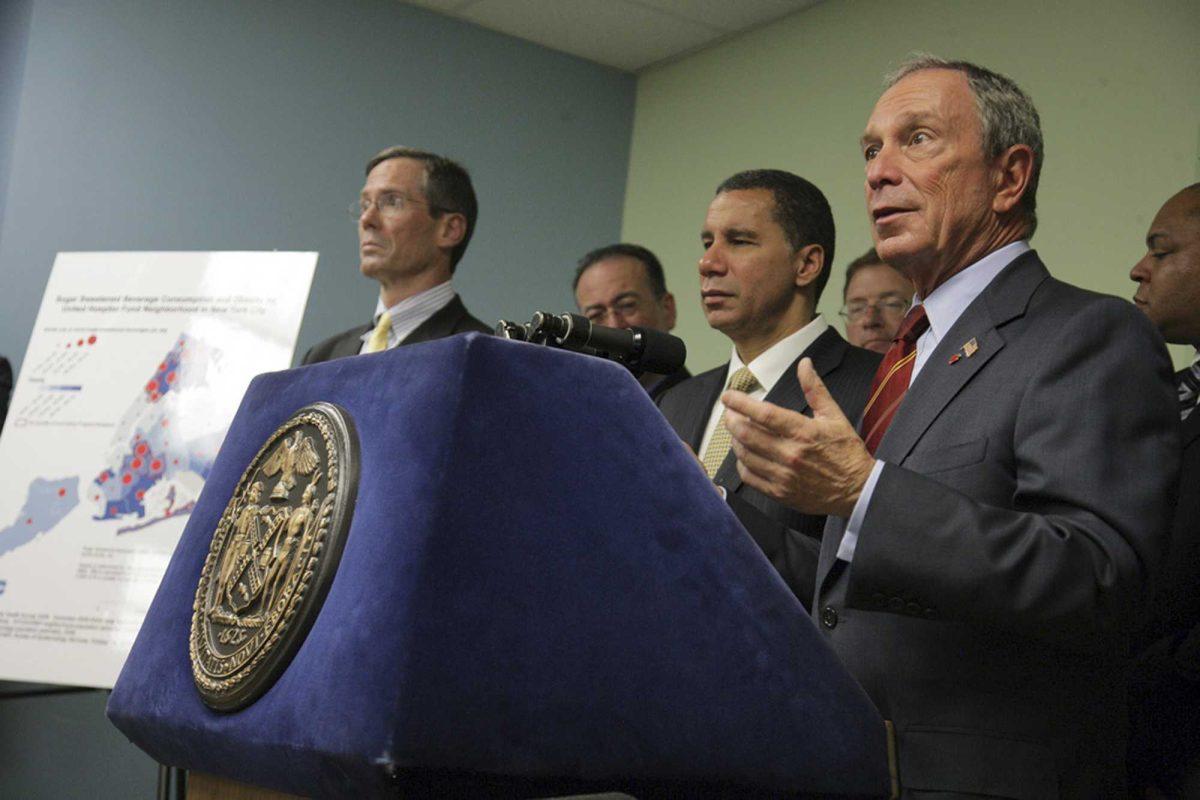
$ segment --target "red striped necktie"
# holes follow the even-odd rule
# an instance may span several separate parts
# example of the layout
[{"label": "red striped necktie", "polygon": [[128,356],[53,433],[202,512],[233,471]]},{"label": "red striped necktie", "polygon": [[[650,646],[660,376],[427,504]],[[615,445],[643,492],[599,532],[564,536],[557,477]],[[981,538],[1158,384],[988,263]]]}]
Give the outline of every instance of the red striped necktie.
[{"label": "red striped necktie", "polygon": [[911,379],[916,353],[916,340],[930,327],[924,305],[918,305],[910,310],[902,322],[891,345],[877,371],[872,386],[870,398],[864,410],[860,427],[866,447],[873,456],[907,390]]}]

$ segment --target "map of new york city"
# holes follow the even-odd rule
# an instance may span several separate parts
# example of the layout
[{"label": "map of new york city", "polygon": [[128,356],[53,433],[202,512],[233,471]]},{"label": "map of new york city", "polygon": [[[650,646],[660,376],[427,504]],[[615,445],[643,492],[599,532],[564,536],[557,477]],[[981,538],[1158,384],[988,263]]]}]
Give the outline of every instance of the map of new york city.
[{"label": "map of new york city", "polygon": [[76,476],[34,479],[28,489],[26,500],[16,520],[0,531],[0,556],[54,531],[61,521],[82,502],[93,505],[93,520],[118,520],[117,534],[131,533],[167,519],[189,513],[209,472],[223,435],[220,431],[189,438],[182,433],[179,411],[186,406],[186,395],[207,386],[209,363],[220,355],[194,337],[181,333],[117,424],[105,463],[89,482]]}]

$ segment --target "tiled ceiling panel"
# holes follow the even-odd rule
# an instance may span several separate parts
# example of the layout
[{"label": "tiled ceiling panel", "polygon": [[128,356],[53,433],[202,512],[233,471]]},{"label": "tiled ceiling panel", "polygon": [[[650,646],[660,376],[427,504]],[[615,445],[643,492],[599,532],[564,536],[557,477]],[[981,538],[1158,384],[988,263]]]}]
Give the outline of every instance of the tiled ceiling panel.
[{"label": "tiled ceiling panel", "polygon": [[744,30],[753,28],[815,4],[818,0],[739,0],[735,3],[724,0],[408,0],[410,3],[571,54],[631,72],[699,49]]}]

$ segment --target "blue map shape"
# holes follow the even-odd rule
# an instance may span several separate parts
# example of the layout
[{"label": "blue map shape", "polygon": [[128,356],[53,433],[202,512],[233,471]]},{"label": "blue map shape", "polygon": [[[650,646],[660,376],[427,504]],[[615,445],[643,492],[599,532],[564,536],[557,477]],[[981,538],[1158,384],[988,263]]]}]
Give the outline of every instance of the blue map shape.
[{"label": "blue map shape", "polygon": [[30,485],[26,501],[16,521],[7,528],[0,529],[0,556],[34,540],[38,536],[51,530],[78,505],[79,476],[71,477],[53,480],[37,478]]},{"label": "blue map shape", "polygon": [[[124,444],[125,451],[118,462],[102,469],[92,482],[89,491],[100,507],[95,520],[118,519],[133,516],[141,520],[146,514],[144,500],[148,491],[162,480],[184,471],[194,472],[206,480],[224,433],[215,434],[188,441],[179,441],[169,418],[163,410],[163,398],[177,389],[181,383],[197,383],[203,380],[208,351],[199,341],[182,333],[143,388],[140,401],[146,409],[129,432],[130,437]],[[166,513],[168,517],[178,513],[170,507]]]}]

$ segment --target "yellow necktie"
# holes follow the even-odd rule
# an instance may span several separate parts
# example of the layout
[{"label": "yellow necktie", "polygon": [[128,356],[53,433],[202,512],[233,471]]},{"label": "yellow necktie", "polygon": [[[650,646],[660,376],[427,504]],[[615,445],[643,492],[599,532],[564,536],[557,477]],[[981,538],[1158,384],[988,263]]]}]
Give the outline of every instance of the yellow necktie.
[{"label": "yellow necktie", "polygon": [[361,353],[373,353],[385,350],[388,346],[389,335],[391,330],[391,320],[390,313],[385,311],[380,317],[376,326]]},{"label": "yellow necktie", "polygon": [[[702,458],[703,465],[710,478],[714,478],[716,474],[731,448],[731,437],[725,425],[725,410],[723,409],[720,418]],[[727,384],[726,388],[746,392],[750,392],[759,385],[756,378],[747,367],[743,366],[734,373]]]}]

